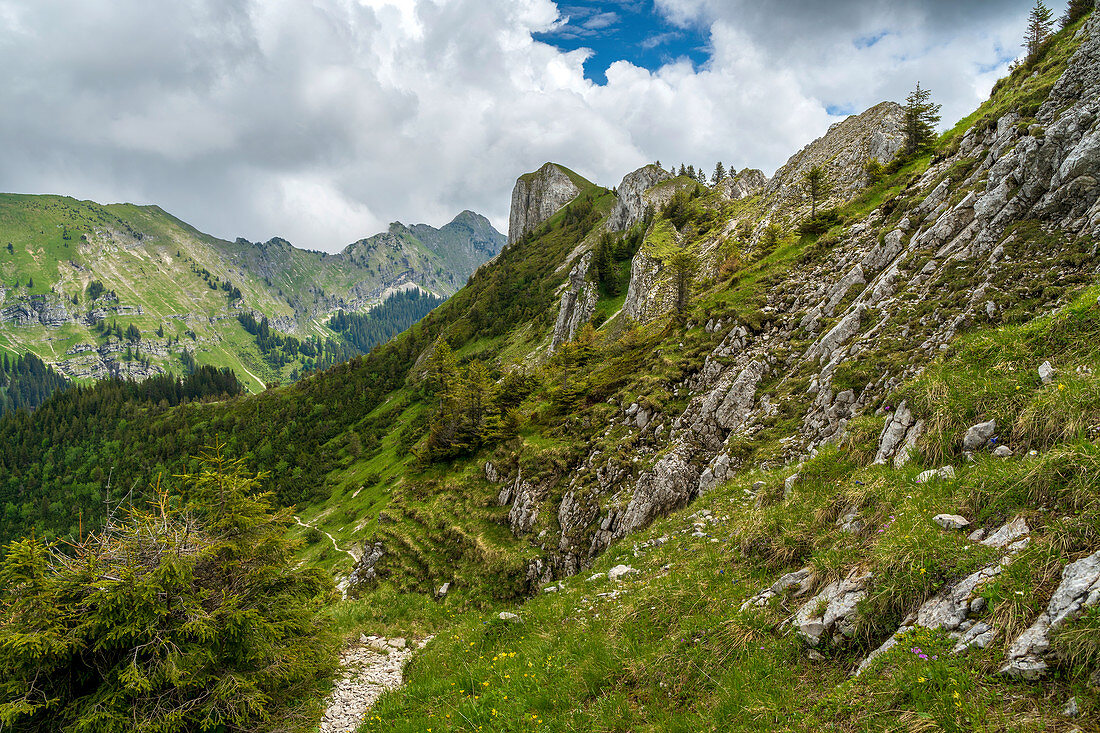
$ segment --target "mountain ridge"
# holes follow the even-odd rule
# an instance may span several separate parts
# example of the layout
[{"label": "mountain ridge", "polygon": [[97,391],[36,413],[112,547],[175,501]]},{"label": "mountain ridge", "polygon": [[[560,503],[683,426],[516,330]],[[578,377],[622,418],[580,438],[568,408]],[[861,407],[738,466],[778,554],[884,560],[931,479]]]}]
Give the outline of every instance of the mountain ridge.
[{"label": "mountain ridge", "polygon": [[851,178],[822,217],[812,217],[793,173],[778,193],[752,171],[712,186],[642,168],[629,197],[595,185],[579,192],[554,163],[517,180],[516,236],[453,297],[401,335],[370,353],[260,396],[138,410],[94,388],[0,423],[0,528],[5,536],[68,537],[102,520],[104,490],[114,502],[156,472],[178,473],[217,436],[249,471],[270,471],[266,485],[281,506],[294,506],[300,562],[332,573],[349,596],[325,611],[352,647],[395,637],[425,640],[404,688],[379,699],[363,729],[729,730],[1066,729],[1085,726],[1100,708],[1100,448],[1100,185],[1100,20],[1095,17],[1063,31],[995,87],[989,101],[925,148],[890,160],[879,178],[865,177],[863,154],[874,147],[874,124],[853,137],[839,125],[802,152],[850,150]]},{"label": "mountain ridge", "polygon": [[[423,293],[446,297],[458,289],[477,264],[499,249],[504,240],[482,216],[460,214],[442,229],[416,224],[422,242],[412,229],[383,233],[350,244],[338,256],[298,249],[279,237],[260,244],[241,239],[231,242],[205,234],[155,205],[99,204],[63,196],[4,194],[0,196],[0,238],[7,247],[0,255],[0,275],[3,279],[0,344],[13,353],[34,352],[72,379],[82,380],[114,374],[139,378],[172,370],[180,374],[191,360],[235,368],[254,391],[311,365],[302,356],[275,368],[236,322],[239,315],[268,319],[278,332],[300,339],[340,340],[323,323],[337,312],[366,312],[391,294],[415,287]],[[130,342],[94,331],[98,321],[118,322],[135,324],[142,336]],[[337,349],[323,359],[346,358]],[[91,297],[93,285],[103,296]]]}]

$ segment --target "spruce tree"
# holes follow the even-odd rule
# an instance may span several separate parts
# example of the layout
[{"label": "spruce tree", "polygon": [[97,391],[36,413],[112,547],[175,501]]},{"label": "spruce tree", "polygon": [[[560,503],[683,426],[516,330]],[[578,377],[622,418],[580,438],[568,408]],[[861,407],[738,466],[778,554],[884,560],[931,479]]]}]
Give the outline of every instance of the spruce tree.
[{"label": "spruce tree", "polygon": [[301,703],[335,667],[335,642],[323,628],[318,613],[333,584],[321,570],[298,568],[287,529],[293,522],[287,510],[273,514],[258,477],[244,473],[240,463],[227,460],[218,446],[203,456],[199,473],[180,476],[181,498],[158,490],[149,510],[134,509],[127,517],[110,519],[105,529],[59,551],[34,538],[9,544],[0,563],[0,724],[11,730],[185,733],[200,730],[242,731],[308,730],[317,726],[300,709]]},{"label": "spruce tree", "polygon": [[669,263],[673,274],[675,289],[675,310],[677,319],[682,323],[686,317],[690,300],[692,283],[699,266],[698,258],[685,250],[680,250],[671,259]]},{"label": "spruce tree", "polygon": [[716,165],[715,170],[712,176],[712,184],[715,185],[725,177],[726,175],[725,169],[722,162],[720,160]]},{"label": "spruce tree", "polygon": [[1046,41],[1050,38],[1052,23],[1052,12],[1041,0],[1037,0],[1030,13],[1024,46],[1028,53],[1027,58],[1029,62],[1036,59]]},{"label": "spruce tree", "polygon": [[804,173],[802,179],[803,190],[810,199],[811,203],[811,217],[816,217],[817,204],[828,195],[831,189],[831,183],[827,173],[821,166],[815,165]]},{"label": "spruce tree", "polygon": [[904,126],[905,136],[904,153],[908,156],[913,156],[929,148],[935,139],[935,127],[940,119],[939,110],[942,105],[931,103],[931,91],[921,88],[919,81],[914,91],[909,94],[904,111]]},{"label": "spruce tree", "polygon": [[592,266],[596,275],[597,281],[606,294],[613,297],[618,294],[619,289],[618,274],[615,270],[612,250],[614,243],[610,234],[606,233],[600,238],[595,251]]}]

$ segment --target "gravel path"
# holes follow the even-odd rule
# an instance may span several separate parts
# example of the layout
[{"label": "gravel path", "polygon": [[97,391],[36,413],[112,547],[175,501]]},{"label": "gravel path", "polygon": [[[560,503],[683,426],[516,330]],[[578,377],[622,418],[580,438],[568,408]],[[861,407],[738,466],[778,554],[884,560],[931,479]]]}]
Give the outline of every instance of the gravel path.
[{"label": "gravel path", "polygon": [[340,663],[343,672],[326,704],[326,711],[320,726],[320,733],[350,733],[358,729],[370,708],[385,691],[400,686],[403,680],[402,670],[405,664],[415,651],[424,647],[432,637],[411,646],[404,638],[387,638],[364,635],[357,644],[346,649],[341,655]]},{"label": "gravel path", "polygon": [[293,518],[298,525],[310,529],[317,529],[327,536],[336,550],[343,553],[347,554],[356,564],[360,558],[354,551],[342,548],[331,534],[324,530],[320,530],[311,523],[303,522],[299,516],[295,515]]}]

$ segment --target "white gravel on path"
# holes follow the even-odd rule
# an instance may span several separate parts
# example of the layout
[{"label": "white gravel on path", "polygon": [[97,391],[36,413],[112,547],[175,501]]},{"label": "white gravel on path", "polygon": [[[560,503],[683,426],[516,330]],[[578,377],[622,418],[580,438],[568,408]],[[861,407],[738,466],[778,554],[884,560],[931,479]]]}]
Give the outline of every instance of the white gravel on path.
[{"label": "white gravel on path", "polygon": [[320,733],[351,733],[357,730],[371,707],[385,691],[399,687],[403,680],[403,667],[414,652],[424,647],[432,637],[411,645],[403,638],[389,638],[362,635],[358,643],[345,649],[340,658],[341,674],[331,695],[326,703],[326,710],[320,726]]}]

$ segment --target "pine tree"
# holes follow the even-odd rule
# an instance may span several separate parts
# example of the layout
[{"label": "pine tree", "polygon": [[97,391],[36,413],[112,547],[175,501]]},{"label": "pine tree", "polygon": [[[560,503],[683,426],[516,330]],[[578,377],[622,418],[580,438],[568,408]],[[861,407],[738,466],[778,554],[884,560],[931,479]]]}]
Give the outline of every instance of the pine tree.
[{"label": "pine tree", "polygon": [[686,318],[691,292],[692,283],[699,266],[698,259],[686,250],[680,250],[671,259],[669,263],[673,274],[675,289],[675,310],[677,318],[681,323]]},{"label": "pine tree", "polygon": [[681,164],[678,173],[679,176],[685,176],[687,172],[684,164],[682,162]]},{"label": "pine tree", "polygon": [[816,217],[817,204],[828,195],[831,189],[831,183],[827,173],[821,166],[815,165],[804,173],[802,179],[803,190],[811,201],[811,217]]},{"label": "pine tree", "polygon": [[715,185],[723,179],[726,175],[725,169],[722,162],[720,160],[716,165],[714,172],[712,176],[712,184]]},{"label": "pine tree", "polygon": [[689,164],[686,171],[686,175],[690,178],[694,179],[696,178],[696,174],[694,166]]},{"label": "pine tree", "polygon": [[1024,46],[1027,50],[1027,61],[1032,61],[1037,57],[1046,41],[1050,38],[1052,23],[1052,12],[1041,0],[1037,0],[1030,13]]},{"label": "pine tree", "polygon": [[904,151],[907,156],[912,156],[929,148],[936,137],[934,128],[940,119],[939,112],[941,105],[932,103],[930,90],[922,89],[919,82],[914,91],[909,94],[904,112],[905,116],[904,120],[905,140]]}]

